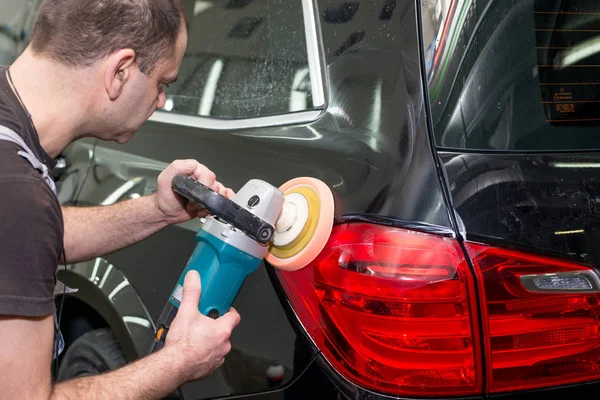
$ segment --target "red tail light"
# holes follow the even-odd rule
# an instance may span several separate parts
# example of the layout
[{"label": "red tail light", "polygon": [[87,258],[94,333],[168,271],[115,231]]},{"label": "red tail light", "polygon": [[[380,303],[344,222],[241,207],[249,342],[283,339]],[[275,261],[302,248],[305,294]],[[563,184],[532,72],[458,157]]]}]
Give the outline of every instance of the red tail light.
[{"label": "red tail light", "polygon": [[347,379],[365,388],[390,394],[414,396],[445,396],[482,393],[482,367],[480,362],[478,341],[480,329],[477,324],[472,275],[459,245],[453,240],[407,230],[358,223],[337,226],[322,254],[312,265],[295,272],[277,272],[284,289],[302,324],[333,367]]},{"label": "red tail light", "polygon": [[597,273],[590,268],[577,264],[474,244],[467,244],[467,249],[479,272],[478,280],[486,301],[485,311],[490,325],[483,328],[487,338],[486,352],[491,363],[487,369],[491,371],[488,390],[492,392],[537,388],[544,386],[553,386],[600,378],[600,334],[598,316],[600,312],[599,282]]},{"label": "red tail light", "polygon": [[[324,251],[313,264],[296,272],[277,272],[284,289],[302,324],[331,365],[348,380],[362,387],[386,394],[422,397],[478,394],[540,388],[600,379],[600,277],[593,268],[580,264],[472,243],[464,243],[475,268],[484,327],[478,325],[475,291],[471,271],[457,242],[451,239],[400,229],[361,223],[336,226]],[[487,365],[481,366],[481,349],[485,350]],[[487,388],[482,388],[483,374],[487,373]],[[481,336],[485,344],[478,344]]]}]

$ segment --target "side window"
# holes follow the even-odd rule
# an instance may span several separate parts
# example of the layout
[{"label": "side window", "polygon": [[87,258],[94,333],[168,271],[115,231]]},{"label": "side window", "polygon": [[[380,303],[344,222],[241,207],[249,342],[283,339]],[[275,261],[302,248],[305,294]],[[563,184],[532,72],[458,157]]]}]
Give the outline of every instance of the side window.
[{"label": "side window", "polygon": [[159,113],[164,112],[226,120],[265,117],[315,109],[308,56],[303,5],[307,1],[293,0],[227,0],[195,1],[186,3],[186,12],[189,23],[188,45],[177,82],[165,89],[167,101],[165,106]]}]

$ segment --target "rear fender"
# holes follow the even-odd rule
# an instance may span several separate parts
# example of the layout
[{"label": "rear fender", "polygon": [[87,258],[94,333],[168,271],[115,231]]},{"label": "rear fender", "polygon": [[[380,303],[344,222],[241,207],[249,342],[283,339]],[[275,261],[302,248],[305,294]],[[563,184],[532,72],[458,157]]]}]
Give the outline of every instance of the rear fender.
[{"label": "rear fender", "polygon": [[140,297],[135,289],[119,269],[101,257],[85,262],[59,267],[58,278],[68,286],[78,291],[68,295],[76,298],[95,310],[106,322],[113,331],[119,342],[127,360],[132,361],[147,354],[154,339],[155,325]]}]

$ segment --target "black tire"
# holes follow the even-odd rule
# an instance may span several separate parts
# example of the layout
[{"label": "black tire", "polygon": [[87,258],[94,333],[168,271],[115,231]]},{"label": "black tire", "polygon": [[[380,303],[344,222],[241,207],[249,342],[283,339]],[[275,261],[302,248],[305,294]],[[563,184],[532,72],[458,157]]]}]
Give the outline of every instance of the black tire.
[{"label": "black tire", "polygon": [[73,378],[78,377],[95,375],[119,368],[126,364],[126,360],[115,336],[109,328],[101,328],[85,333],[74,341],[68,348],[64,354],[59,367],[58,381],[64,381]]}]

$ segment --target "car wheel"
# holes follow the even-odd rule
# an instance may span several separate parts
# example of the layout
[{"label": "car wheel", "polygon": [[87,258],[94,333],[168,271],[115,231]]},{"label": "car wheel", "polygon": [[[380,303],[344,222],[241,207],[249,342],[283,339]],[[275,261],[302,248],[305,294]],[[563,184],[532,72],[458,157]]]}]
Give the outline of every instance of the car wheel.
[{"label": "car wheel", "polygon": [[91,331],[84,334],[78,338],[68,347],[60,364],[59,368],[58,381],[64,381],[72,378],[86,376],[95,375],[113,370],[125,365],[126,361],[118,342],[111,330],[107,328],[102,328]]}]

